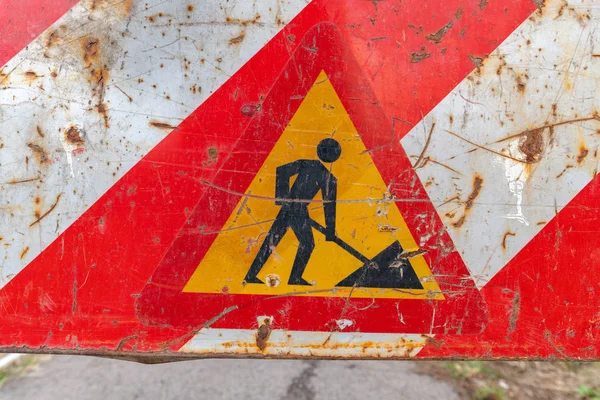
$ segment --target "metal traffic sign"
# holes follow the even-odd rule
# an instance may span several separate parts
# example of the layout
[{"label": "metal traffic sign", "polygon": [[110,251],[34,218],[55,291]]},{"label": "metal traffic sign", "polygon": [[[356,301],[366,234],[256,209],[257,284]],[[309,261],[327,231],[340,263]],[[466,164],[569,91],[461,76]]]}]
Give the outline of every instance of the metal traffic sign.
[{"label": "metal traffic sign", "polygon": [[593,0],[402,0],[260,0],[255,2],[98,0],[37,0],[4,5],[0,14],[0,295],[0,350],[5,351],[91,354],[155,362],[204,357],[441,358],[554,358],[599,359],[600,301],[597,222],[600,80],[600,12]]}]

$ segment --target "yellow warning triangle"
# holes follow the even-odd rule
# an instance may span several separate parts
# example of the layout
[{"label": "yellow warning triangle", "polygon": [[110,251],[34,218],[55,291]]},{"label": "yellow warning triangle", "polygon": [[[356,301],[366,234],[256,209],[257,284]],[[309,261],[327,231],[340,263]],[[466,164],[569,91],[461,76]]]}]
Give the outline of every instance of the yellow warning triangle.
[{"label": "yellow warning triangle", "polygon": [[[246,283],[244,279],[281,208],[275,201],[276,171],[278,167],[299,160],[317,160],[317,145],[324,139],[333,137],[341,146],[341,156],[337,161],[325,165],[337,180],[336,219],[336,237],[369,259],[375,258],[389,247],[399,243],[404,253],[418,254],[419,249],[395,203],[386,200],[386,185],[345,109],[325,73],[321,72],[287,127],[278,140],[255,177],[185,287],[183,292],[276,295],[295,293],[301,295],[327,297],[349,296],[367,298],[418,298],[444,300],[443,296],[423,256],[419,255],[409,258],[411,270],[405,271],[416,276],[421,288],[370,287],[363,285],[338,285],[364,270],[364,263],[334,242],[325,240],[325,235],[312,228],[315,246],[302,277],[310,286],[287,284],[300,243],[292,229],[288,229],[258,274],[258,279],[264,283]],[[308,206],[310,217],[321,225],[325,226],[323,201],[320,192]],[[290,187],[295,182],[292,176]]]}]

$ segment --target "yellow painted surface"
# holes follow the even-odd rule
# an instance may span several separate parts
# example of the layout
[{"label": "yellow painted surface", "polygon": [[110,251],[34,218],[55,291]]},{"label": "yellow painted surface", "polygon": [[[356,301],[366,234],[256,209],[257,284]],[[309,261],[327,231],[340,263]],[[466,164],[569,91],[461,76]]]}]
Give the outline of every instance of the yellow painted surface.
[{"label": "yellow painted surface", "polygon": [[[338,181],[336,232],[338,236],[367,257],[372,258],[397,239],[405,251],[417,251],[418,247],[394,202],[386,201],[386,185],[329,80],[322,72],[248,188],[184,289],[184,292],[221,293],[275,295],[294,293],[309,296],[348,296],[350,288],[335,288],[336,284],[361,267],[362,263],[332,242],[327,242],[321,233],[313,229],[315,248],[302,277],[314,286],[287,285],[288,279],[299,244],[292,230],[288,230],[258,276],[266,284],[244,284],[244,278],[280,208],[274,204],[276,172],[278,166],[301,159],[318,159],[315,148],[322,139],[333,137],[342,145],[342,156],[330,166]],[[363,288],[355,288],[352,297],[444,299],[424,258],[420,255],[409,261],[424,286],[422,290]],[[309,207],[311,218],[325,225],[320,193]]]}]

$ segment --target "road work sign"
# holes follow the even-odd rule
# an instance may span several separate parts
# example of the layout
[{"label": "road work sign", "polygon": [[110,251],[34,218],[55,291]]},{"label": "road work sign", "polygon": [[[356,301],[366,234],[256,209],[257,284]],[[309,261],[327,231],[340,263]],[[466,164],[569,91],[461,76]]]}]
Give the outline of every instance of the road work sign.
[{"label": "road work sign", "polygon": [[1,185],[0,347],[6,351],[65,352],[115,356],[151,362],[210,356],[240,356],[358,358],[459,357],[552,357],[596,359],[600,325],[595,248],[599,116],[600,38],[595,29],[600,17],[592,1],[412,1],[395,2],[272,0],[232,4],[219,0],[157,2],[86,0],[38,1],[9,5],[0,19],[0,155]]}]

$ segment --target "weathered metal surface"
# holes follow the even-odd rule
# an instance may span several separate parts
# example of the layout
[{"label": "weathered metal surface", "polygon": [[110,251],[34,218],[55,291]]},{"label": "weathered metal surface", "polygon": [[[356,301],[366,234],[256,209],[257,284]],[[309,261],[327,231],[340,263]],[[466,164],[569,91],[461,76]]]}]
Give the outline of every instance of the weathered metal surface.
[{"label": "weathered metal surface", "polygon": [[40,0],[7,5],[0,14],[0,349],[104,355],[148,362],[211,356],[361,358],[449,357],[597,358],[600,329],[597,247],[599,114],[600,10],[593,0],[427,0],[381,1],[261,0],[250,2],[178,0],[150,3],[133,0]]}]

